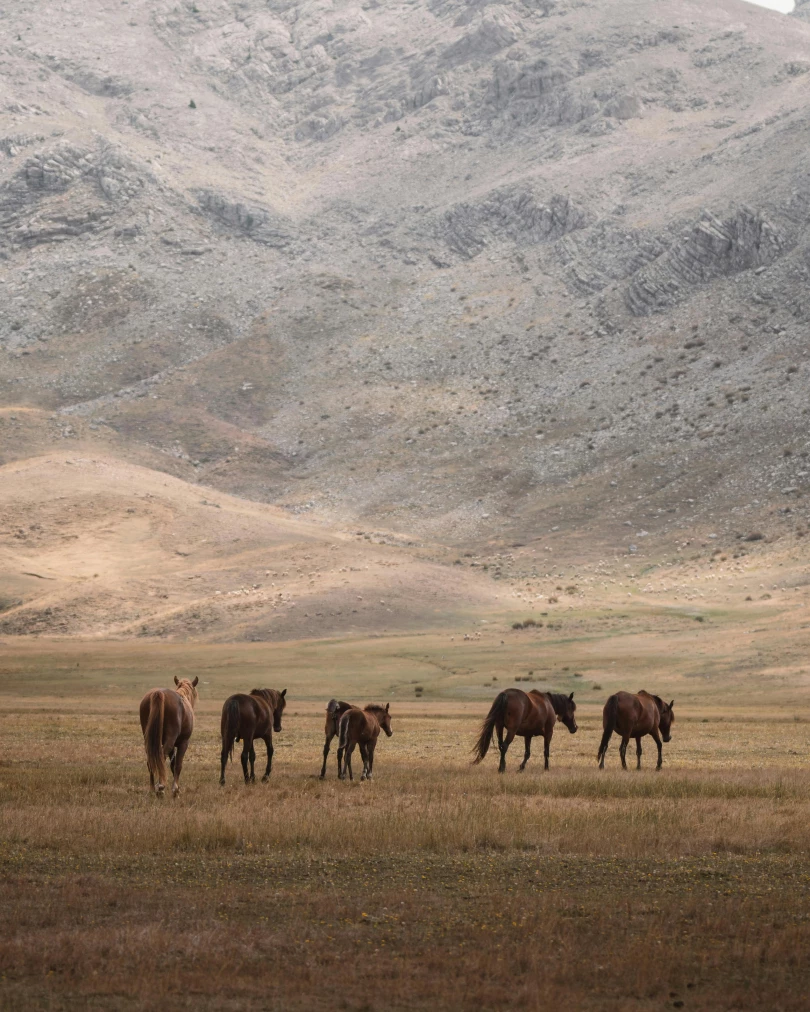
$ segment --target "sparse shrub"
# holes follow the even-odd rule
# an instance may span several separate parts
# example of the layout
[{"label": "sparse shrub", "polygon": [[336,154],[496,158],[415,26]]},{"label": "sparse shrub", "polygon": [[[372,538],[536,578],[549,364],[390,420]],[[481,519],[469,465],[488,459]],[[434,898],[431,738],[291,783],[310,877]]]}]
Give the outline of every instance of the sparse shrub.
[{"label": "sparse shrub", "polygon": [[195,109],[197,108],[196,103],[192,98],[189,102],[189,106],[187,106],[191,109]]},{"label": "sparse shrub", "polygon": [[549,604],[553,604],[558,603],[558,598],[555,596],[550,596],[548,599]]}]

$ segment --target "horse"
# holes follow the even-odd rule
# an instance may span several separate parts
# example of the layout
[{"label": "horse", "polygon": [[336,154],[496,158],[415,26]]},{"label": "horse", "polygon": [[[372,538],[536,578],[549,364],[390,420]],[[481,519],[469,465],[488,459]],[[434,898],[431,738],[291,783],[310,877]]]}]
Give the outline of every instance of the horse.
[{"label": "horse", "polygon": [[[282,730],[281,719],[286,703],[286,688],[280,692],[273,689],[253,689],[250,694],[237,693],[229,697],[223,705],[221,720],[221,768],[220,785],[225,786],[225,770],[228,759],[232,758],[234,741],[242,740],[241,762],[246,785],[255,781],[255,762],[256,756],[253,743],[256,738],[264,740],[267,750],[267,767],[261,782],[266,782],[270,776],[274,749],[271,735]],[[250,764],[250,774],[248,774],[248,760]]]},{"label": "horse", "polygon": [[[323,763],[319,779],[325,779],[327,761],[332,739],[338,735],[340,720],[346,711],[353,708],[353,704],[343,701],[339,701],[333,698],[329,701],[326,711],[326,718],[324,731],[325,735],[325,742],[323,750]],[[337,756],[338,776],[340,773],[343,750],[338,748]]]},{"label": "horse", "polygon": [[497,731],[500,754],[499,772],[504,773],[506,769],[506,753],[516,734],[525,738],[524,758],[518,770],[524,771],[531,754],[531,738],[542,735],[544,739],[544,769],[548,771],[550,745],[555,724],[559,719],[573,735],[578,730],[575,715],[576,705],[573,700],[573,692],[567,696],[563,693],[543,692],[534,689],[527,693],[514,687],[498,693],[483,723],[473,751],[475,755],[474,764],[478,764],[485,758],[491,743],[493,731]]},{"label": "horse", "polygon": [[620,755],[623,770],[627,770],[626,751],[630,738],[636,738],[637,769],[641,768],[641,738],[649,733],[657,744],[658,754],[656,770],[662,769],[662,736],[665,743],[671,741],[671,726],[674,719],[674,699],[668,705],[658,696],[650,694],[643,689],[634,694],[621,691],[609,697],[603,709],[603,734],[597,757],[600,769],[604,769],[604,761],[610,739],[614,730],[621,735]]},{"label": "horse", "polygon": [[372,778],[374,753],[381,728],[389,738],[393,735],[388,703],[385,707],[369,704],[362,710],[356,707],[352,707],[346,711],[340,719],[339,732],[339,749],[343,749],[343,767],[339,774],[339,779],[344,780],[348,771],[349,778],[353,780],[351,764],[351,758],[355,745],[359,745],[361,756],[363,760],[363,771],[360,781]]},{"label": "horse", "polygon": [[140,704],[140,721],[143,734],[150,780],[150,790],[154,790],[157,796],[163,796],[165,789],[165,756],[169,757],[173,778],[172,793],[175,798],[180,792],[179,780],[185,754],[194,726],[194,710],[198,697],[197,689],[198,679],[179,679],[174,676],[176,689],[153,689],[144,696]]}]

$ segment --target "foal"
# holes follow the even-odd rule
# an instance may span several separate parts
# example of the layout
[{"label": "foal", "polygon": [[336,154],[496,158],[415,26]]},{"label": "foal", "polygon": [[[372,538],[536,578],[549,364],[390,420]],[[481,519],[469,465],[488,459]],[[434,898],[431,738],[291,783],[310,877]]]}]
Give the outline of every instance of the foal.
[{"label": "foal", "polygon": [[650,734],[656,743],[658,752],[657,770],[662,769],[662,735],[664,743],[671,741],[671,725],[674,719],[674,699],[668,705],[659,697],[641,690],[635,694],[620,692],[609,697],[603,711],[603,734],[598,753],[599,768],[604,770],[604,761],[610,739],[614,730],[621,735],[620,756],[623,770],[627,770],[626,753],[630,738],[636,738],[637,769],[641,769],[641,737]]},{"label": "foal", "polygon": [[363,711],[353,706],[345,712],[340,720],[339,737],[339,748],[343,750],[343,768],[339,775],[341,780],[345,779],[347,771],[352,780],[351,758],[355,745],[359,745],[361,756],[363,760],[363,771],[360,781],[372,778],[374,753],[381,728],[389,738],[392,734],[389,704],[384,707],[370,704]]},{"label": "foal", "polygon": [[[237,693],[228,698],[223,706],[221,720],[221,737],[222,741],[220,786],[225,785],[225,769],[228,759],[232,758],[234,741],[243,741],[241,760],[245,783],[255,782],[255,751],[252,743],[258,738],[264,740],[267,750],[267,764],[263,782],[269,779],[274,751],[272,740],[273,731],[282,732],[281,719],[286,703],[286,690],[255,689],[249,694]],[[250,765],[250,775],[248,775],[248,761]]]},{"label": "foal", "polygon": [[[332,698],[327,705],[324,731],[325,735],[325,742],[323,752],[323,763],[319,779],[324,779],[326,775],[326,767],[332,739],[338,735],[340,720],[346,711],[353,708],[353,704]],[[343,751],[339,746],[337,754],[338,776],[340,774]]]},{"label": "foal", "polygon": [[169,757],[173,778],[172,793],[175,798],[180,792],[179,781],[183,760],[194,726],[194,710],[198,697],[197,689],[198,677],[180,680],[174,676],[176,689],[153,689],[145,695],[140,704],[140,721],[143,734],[151,787],[161,797],[165,790],[165,756]]}]

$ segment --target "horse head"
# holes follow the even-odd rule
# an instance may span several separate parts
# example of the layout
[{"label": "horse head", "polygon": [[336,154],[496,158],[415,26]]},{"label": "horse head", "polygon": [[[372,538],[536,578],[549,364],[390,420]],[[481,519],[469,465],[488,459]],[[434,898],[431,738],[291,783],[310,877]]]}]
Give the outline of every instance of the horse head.
[{"label": "horse head", "polygon": [[375,714],[382,729],[388,737],[391,737],[393,733],[391,726],[391,720],[389,710],[390,704],[387,703],[384,708],[380,707],[375,709]]},{"label": "horse head", "polygon": [[673,710],[674,704],[674,699],[669,704],[662,702],[659,712],[659,726],[663,741],[666,742],[671,742],[671,726],[675,718]]},{"label": "horse head", "polygon": [[196,687],[200,678],[196,675],[192,681],[186,678],[180,679],[174,675],[174,680],[178,693],[186,697],[193,710],[198,699],[198,693]]},{"label": "horse head", "polygon": [[574,693],[572,692],[568,697],[564,697],[561,711],[558,715],[558,717],[572,734],[577,732],[578,728],[575,717],[576,705],[573,699]]},{"label": "horse head", "polygon": [[276,704],[273,711],[273,728],[274,732],[282,732],[282,714],[286,705],[286,694],[287,690],[285,687],[278,696]]}]

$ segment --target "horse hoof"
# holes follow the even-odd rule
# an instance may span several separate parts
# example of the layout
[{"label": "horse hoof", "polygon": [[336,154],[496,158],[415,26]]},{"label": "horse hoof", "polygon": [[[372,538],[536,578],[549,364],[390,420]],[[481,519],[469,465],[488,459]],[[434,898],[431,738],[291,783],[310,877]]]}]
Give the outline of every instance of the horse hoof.
[{"label": "horse hoof", "polygon": [[264,783],[268,782],[270,778],[269,775],[264,775],[262,778],[262,783]]}]

